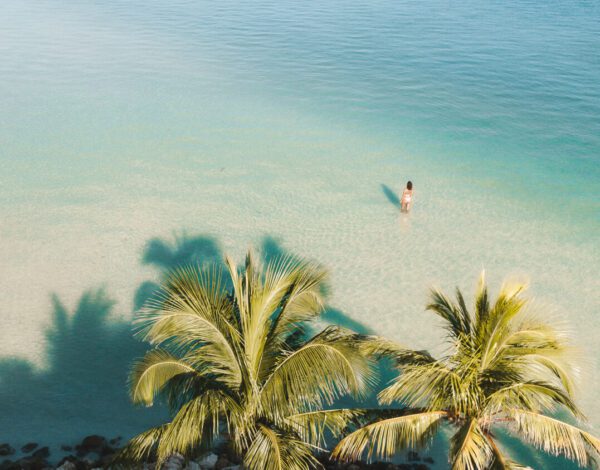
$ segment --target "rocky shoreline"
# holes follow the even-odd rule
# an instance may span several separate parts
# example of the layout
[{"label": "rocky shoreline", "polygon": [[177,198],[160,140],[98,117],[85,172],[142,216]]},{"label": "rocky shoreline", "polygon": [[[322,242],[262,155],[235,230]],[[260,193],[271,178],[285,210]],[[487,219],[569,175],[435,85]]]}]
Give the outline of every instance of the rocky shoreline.
[{"label": "rocky shoreline", "polygon": [[[51,457],[50,448],[33,442],[23,445],[20,449],[20,457],[16,458],[17,450],[7,443],[0,445],[0,470],[86,470],[105,469],[109,468],[112,461],[122,444],[122,437],[107,439],[98,435],[86,436],[78,445],[61,445],[61,452],[68,454],[63,457],[54,465],[48,462]],[[225,448],[217,448],[212,452],[208,452],[199,458],[186,462],[183,456],[176,454],[170,457],[163,466],[162,470],[243,470],[239,459]],[[376,462],[372,463],[358,462],[347,464],[332,462],[325,456],[318,458],[327,470],[430,470],[429,464],[435,463],[431,457],[423,457],[415,452],[409,452],[406,457],[406,463],[393,463]],[[156,466],[154,462],[148,462],[136,468],[143,470],[155,470]]]}]

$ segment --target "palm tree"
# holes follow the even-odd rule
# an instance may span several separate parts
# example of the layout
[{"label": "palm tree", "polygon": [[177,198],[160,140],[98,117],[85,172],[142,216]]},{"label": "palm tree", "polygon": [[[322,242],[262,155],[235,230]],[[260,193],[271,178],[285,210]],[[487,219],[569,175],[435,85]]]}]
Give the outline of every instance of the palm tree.
[{"label": "palm tree", "polygon": [[339,442],[331,455],[340,460],[358,460],[366,452],[369,459],[374,455],[384,458],[392,457],[398,449],[423,446],[442,424],[448,424],[455,430],[450,441],[449,460],[453,469],[469,470],[525,468],[507,458],[498,444],[497,428],[505,428],[539,449],[554,455],[563,455],[583,466],[589,465],[600,451],[600,440],[576,426],[553,417],[554,411],[565,410],[576,419],[584,417],[571,398],[578,367],[573,366],[574,350],[563,332],[535,314],[522,294],[526,286],[519,284],[505,284],[492,305],[483,276],[476,292],[473,314],[469,312],[462,294],[457,288],[455,303],[440,291],[432,290],[430,304],[426,307],[444,319],[448,333],[449,355],[437,360],[425,353],[408,358],[405,350],[389,342],[377,352],[396,356],[400,375],[377,396],[385,406],[397,401],[408,408],[393,417],[373,422],[353,432]]},{"label": "palm tree", "polygon": [[364,338],[350,331],[330,326],[307,340],[307,323],[318,317],[322,310],[326,273],[318,265],[288,257],[272,262],[263,271],[250,252],[246,258],[245,268],[239,271],[231,259],[226,259],[227,281],[219,268],[186,267],[177,269],[167,277],[158,296],[143,310],[137,321],[139,335],[154,347],[133,368],[130,378],[130,395],[135,403],[151,406],[157,396],[164,397],[174,416],[170,422],[144,432],[131,440],[120,455],[120,461],[139,461],[154,457],[161,463],[174,452],[190,456],[207,447],[218,437],[227,438],[248,469],[301,470],[320,466],[312,451],[321,447],[327,435],[339,433],[359,412],[350,410],[324,410],[342,395],[362,396],[372,380],[371,360],[363,354]]}]

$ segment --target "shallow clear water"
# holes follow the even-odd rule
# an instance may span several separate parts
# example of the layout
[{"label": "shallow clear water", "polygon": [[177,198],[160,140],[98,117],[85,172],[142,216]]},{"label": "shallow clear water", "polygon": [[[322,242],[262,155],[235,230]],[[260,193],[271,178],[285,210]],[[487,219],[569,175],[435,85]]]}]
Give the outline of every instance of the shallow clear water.
[{"label": "shallow clear water", "polygon": [[[600,424],[600,407],[594,387],[600,375],[597,350],[600,252],[600,7],[596,1],[470,1],[278,2],[100,1],[47,2],[6,0],[0,3],[0,391],[0,441],[67,443],[92,432],[129,435],[160,419],[160,412],[130,409],[124,390],[127,365],[139,350],[128,334],[128,318],[163,270],[188,259],[218,259],[224,251],[240,257],[250,244],[265,252],[289,251],[320,260],[332,271],[331,319],[382,333],[415,347],[437,348],[441,334],[436,321],[423,310],[430,285],[471,290],[482,267],[495,286],[507,275],[527,276],[543,309],[567,319],[590,359],[580,398],[594,425]],[[409,216],[400,217],[390,191],[399,191],[408,178],[415,182],[415,208]]]}]

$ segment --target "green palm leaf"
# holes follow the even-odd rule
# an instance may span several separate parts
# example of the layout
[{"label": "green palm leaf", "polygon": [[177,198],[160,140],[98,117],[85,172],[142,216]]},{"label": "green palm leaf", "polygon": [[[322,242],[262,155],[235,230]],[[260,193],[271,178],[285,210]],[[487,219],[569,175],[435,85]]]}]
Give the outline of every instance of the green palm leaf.
[{"label": "green palm leaf", "polygon": [[[527,441],[552,454],[565,456],[585,466],[600,452],[600,441],[589,433],[544,414],[562,410],[579,418],[584,417],[572,398],[579,370],[577,352],[561,327],[536,314],[523,294],[527,287],[522,283],[504,283],[496,299],[491,301],[483,274],[475,293],[474,312],[470,313],[464,297],[458,289],[455,302],[438,290],[433,290],[428,308],[444,319],[448,332],[449,348],[447,355],[437,360],[419,351],[408,352],[405,347],[382,340],[365,344],[364,349],[374,355],[388,357],[395,362],[399,374],[378,396],[380,403],[389,405],[395,402],[407,407],[420,409],[424,412],[371,424],[359,429],[341,441],[333,452],[340,459],[357,459],[364,453],[390,458],[396,450],[411,445],[426,434],[424,428],[433,432],[442,420],[450,424],[455,431],[451,439],[450,460],[454,470],[518,469],[523,467],[505,457],[494,441],[492,432],[496,427],[509,425]],[[427,413],[442,413],[434,420]]]},{"label": "green palm leaf", "polygon": [[600,451],[600,440],[589,433],[577,427],[547,416],[529,410],[513,409],[509,414],[513,420],[511,428],[533,445],[553,455],[562,455],[577,462],[582,467],[588,466],[593,459],[592,453],[598,455]]},{"label": "green palm leaf", "polygon": [[195,369],[188,363],[180,359],[166,351],[159,349],[155,349],[147,352],[143,359],[135,362],[129,379],[131,398],[134,403],[142,403],[147,406],[151,406],[157,393],[159,393],[168,381],[179,374],[196,373]]},{"label": "green palm leaf", "polygon": [[332,453],[333,458],[345,461],[358,461],[366,451],[369,461],[374,455],[381,458],[388,458],[392,456],[399,450],[406,448],[414,448],[422,445],[431,436],[440,420],[448,414],[443,411],[425,411],[382,420],[368,425],[361,428],[342,439],[334,449]]},{"label": "green palm leaf", "polygon": [[347,332],[336,327],[329,327],[298,349],[285,355],[275,367],[262,388],[261,399],[265,409],[272,409],[276,403],[287,404],[296,409],[306,406],[320,407],[324,404],[330,404],[336,399],[345,394],[360,395],[373,380],[373,376],[370,361],[362,355],[359,346],[361,337],[351,332]]},{"label": "green palm leaf", "polygon": [[450,456],[453,470],[478,470],[486,468],[492,459],[493,451],[490,446],[480,427],[477,419],[470,419],[461,426],[451,439]]},{"label": "green palm leaf", "polygon": [[355,421],[359,417],[365,415],[366,411],[353,409],[335,409],[333,410],[323,410],[301,413],[289,416],[285,418],[286,423],[291,426],[300,437],[305,441],[315,446],[325,445],[325,433],[328,432],[333,436],[337,436],[345,430],[351,422]]},{"label": "green palm leaf", "polygon": [[285,435],[270,428],[264,425],[260,425],[244,458],[244,466],[249,470],[305,470],[311,468],[321,467],[319,463],[312,454],[311,448],[299,439]]}]

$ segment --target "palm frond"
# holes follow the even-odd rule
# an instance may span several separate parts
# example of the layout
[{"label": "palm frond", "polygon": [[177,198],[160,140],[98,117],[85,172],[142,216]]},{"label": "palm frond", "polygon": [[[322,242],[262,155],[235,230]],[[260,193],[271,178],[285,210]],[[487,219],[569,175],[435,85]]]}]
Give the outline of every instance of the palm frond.
[{"label": "palm frond", "polygon": [[326,270],[317,263],[305,262],[297,260],[293,266],[292,270],[287,274],[289,287],[279,307],[279,311],[274,320],[271,332],[271,338],[278,338],[287,336],[298,324],[316,317],[323,311],[323,293],[326,289],[326,285],[328,274]]},{"label": "palm frond", "polygon": [[478,283],[475,296],[475,308],[474,317],[475,323],[474,327],[477,339],[480,343],[484,332],[484,328],[488,320],[490,309],[489,295],[487,285],[485,279],[485,271],[482,271]]},{"label": "palm frond", "polygon": [[378,336],[366,336],[361,343],[361,350],[366,356],[378,359],[385,358],[393,360],[396,366],[400,367],[408,365],[429,364],[436,360],[426,351],[415,351],[386,338]]},{"label": "palm frond", "polygon": [[426,309],[432,311],[437,314],[447,322],[447,327],[451,337],[456,338],[463,336],[470,336],[472,331],[471,319],[464,305],[464,301],[461,302],[462,294],[457,290],[459,297],[459,303],[458,305],[453,302],[440,291],[434,288],[430,294],[431,298],[431,302],[427,305]]},{"label": "palm frond", "polygon": [[399,450],[407,448],[413,448],[423,445],[435,431],[441,419],[448,414],[444,411],[425,411],[400,416],[379,421],[360,428],[341,440],[334,449],[332,453],[332,458],[344,461],[355,461],[360,459],[366,451],[368,461],[374,456],[385,458],[390,458]]},{"label": "palm frond", "polygon": [[519,408],[526,409],[531,411],[554,410],[557,404],[563,406],[577,416],[581,416],[581,412],[568,394],[561,389],[549,383],[541,381],[530,381],[528,382],[518,382],[500,389],[490,395],[487,399],[484,413],[490,416],[500,413],[502,410],[510,408]]},{"label": "palm frond", "polygon": [[319,407],[325,404],[330,404],[336,399],[345,394],[360,396],[373,381],[371,362],[360,353],[360,336],[336,327],[329,327],[296,350],[285,355],[277,364],[263,385],[261,392],[261,399],[264,409],[273,410],[286,405],[299,410],[305,406]]},{"label": "palm frond", "polygon": [[489,470],[531,470],[531,467],[526,466],[519,463],[510,459],[506,456],[504,454],[498,446],[493,438],[489,433],[485,433],[486,438],[492,451],[492,459],[489,466]]},{"label": "palm frond", "polygon": [[460,376],[454,371],[441,362],[433,362],[431,363],[404,367],[401,374],[387,387],[379,393],[378,398],[382,404],[388,405],[394,402],[398,402],[410,407],[425,407],[429,409],[453,409],[457,412],[465,412],[475,398],[469,395]]},{"label": "palm frond", "polygon": [[[235,349],[241,340],[240,334],[236,327],[237,320],[233,314],[233,307],[222,286],[221,276],[220,272],[190,267],[182,267],[170,274],[158,298],[141,311],[136,321],[139,336],[154,345],[162,344],[183,354],[192,359],[195,353],[194,366],[199,369],[204,364],[211,366],[213,374],[218,374],[222,380],[234,386],[239,386],[242,376]],[[195,354],[202,348],[201,354]]]},{"label": "palm frond", "polygon": [[364,410],[348,409],[334,409],[330,410],[323,410],[313,411],[292,415],[285,418],[285,422],[292,427],[301,439],[315,446],[325,445],[325,433],[328,432],[333,436],[337,436],[346,429],[350,422],[354,422],[358,417],[366,415]]},{"label": "palm frond", "polygon": [[453,470],[478,470],[487,468],[489,463],[492,459],[493,451],[480,427],[477,419],[472,418],[465,422],[451,438],[450,455]]},{"label": "palm frond", "polygon": [[494,359],[497,354],[502,348],[506,340],[514,331],[512,322],[519,314],[523,313],[524,309],[528,302],[527,300],[519,295],[526,290],[526,285],[522,284],[518,284],[504,283],[487,317],[485,323],[479,326],[482,336],[483,341],[482,345],[482,356],[481,363],[483,368],[487,368]]},{"label": "palm frond", "polygon": [[562,455],[577,462],[580,466],[585,467],[600,453],[600,440],[589,433],[577,427],[547,416],[532,411],[521,409],[511,409],[509,415],[512,419],[511,428],[534,446],[552,455]]},{"label": "palm frond", "polygon": [[293,437],[287,436],[265,425],[260,425],[244,457],[244,467],[250,470],[307,470],[320,467],[319,463],[313,455],[310,447],[300,440]]},{"label": "palm frond", "polygon": [[157,449],[158,461],[161,462],[176,452],[185,455],[193,448],[202,445],[208,446],[218,436],[222,422],[228,427],[232,419],[236,421],[243,411],[233,398],[219,390],[206,390],[203,394],[191,400],[182,407],[173,419],[166,427],[160,438]]},{"label": "palm frond", "polygon": [[151,459],[155,452],[159,442],[167,427],[167,424],[152,428],[134,437],[117,453],[110,468],[131,468],[132,463],[140,462]]},{"label": "palm frond", "polygon": [[129,377],[129,386],[131,399],[135,403],[142,403],[147,406],[151,406],[155,397],[162,389],[168,381],[179,374],[196,373],[194,367],[187,362],[161,349],[155,349],[150,351],[140,360],[135,362]]}]

